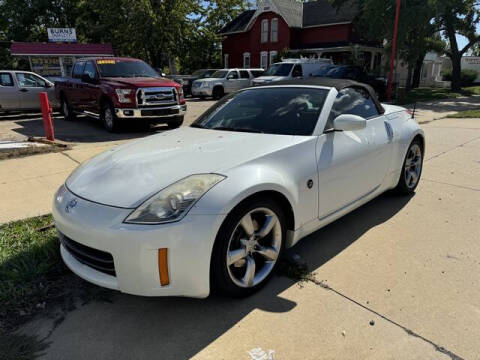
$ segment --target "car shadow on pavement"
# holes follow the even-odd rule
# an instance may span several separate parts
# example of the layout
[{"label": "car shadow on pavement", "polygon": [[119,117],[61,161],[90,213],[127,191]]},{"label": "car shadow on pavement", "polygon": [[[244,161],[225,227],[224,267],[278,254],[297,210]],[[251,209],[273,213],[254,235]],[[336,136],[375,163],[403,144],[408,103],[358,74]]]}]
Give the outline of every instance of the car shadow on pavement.
[{"label": "car shadow on pavement", "polygon": [[[299,304],[281,296],[283,292],[292,286],[296,286],[294,280],[281,276],[275,276],[261,291],[245,299],[233,299],[214,296],[202,300],[183,298],[146,298],[114,293],[112,303],[95,302],[69,313],[48,340],[52,343],[47,351],[47,358],[63,358],[67,356],[71,359],[101,358],[106,359],[157,358],[166,359],[187,359],[195,355],[240,322],[245,317],[254,310],[279,313],[287,313]],[[338,256],[370,229],[387,221],[400,211],[411,200],[411,196],[401,197],[391,193],[386,193],[341,219],[307,237],[289,251],[299,255],[308,265],[309,270],[314,272],[331,259]]]},{"label": "car shadow on pavement", "polygon": [[[122,124],[119,131],[115,133],[108,133],[102,126],[99,120],[85,116],[79,116],[76,120],[70,121],[65,121],[63,117],[59,115],[54,117],[53,121],[54,125],[55,139],[67,142],[84,143],[104,142],[134,139],[154,134],[165,130],[168,128],[162,125],[151,127],[144,124]],[[24,116],[20,117],[14,121],[17,126],[12,131],[27,137],[41,137],[46,136],[42,117],[34,117],[33,115],[26,118]]]}]

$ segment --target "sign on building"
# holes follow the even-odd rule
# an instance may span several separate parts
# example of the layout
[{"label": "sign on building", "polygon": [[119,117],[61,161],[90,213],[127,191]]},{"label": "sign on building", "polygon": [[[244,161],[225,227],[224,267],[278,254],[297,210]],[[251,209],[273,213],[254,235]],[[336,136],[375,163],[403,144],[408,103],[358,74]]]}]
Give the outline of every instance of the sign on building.
[{"label": "sign on building", "polygon": [[77,41],[76,32],[74,28],[49,28],[47,29],[49,42],[75,42]]}]

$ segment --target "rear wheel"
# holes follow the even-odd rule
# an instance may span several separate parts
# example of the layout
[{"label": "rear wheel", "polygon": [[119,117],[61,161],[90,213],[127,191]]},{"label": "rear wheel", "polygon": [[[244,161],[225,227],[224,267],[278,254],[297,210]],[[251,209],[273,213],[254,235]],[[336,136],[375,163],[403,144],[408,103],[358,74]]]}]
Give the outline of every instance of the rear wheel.
[{"label": "rear wheel", "polygon": [[175,129],[179,127],[183,124],[184,118],[184,116],[177,116],[168,122],[167,125],[169,129]]},{"label": "rear wheel", "polygon": [[118,120],[115,114],[113,107],[110,103],[106,102],[105,102],[102,109],[101,120],[104,127],[108,132],[113,132],[117,130],[118,128]]},{"label": "rear wheel", "polygon": [[64,119],[69,121],[75,119],[75,115],[65,96],[62,96],[61,99],[61,109],[60,107],[61,112],[64,117]]},{"label": "rear wheel", "polygon": [[410,145],[405,158],[400,177],[398,184],[395,190],[402,194],[412,194],[415,190],[419,183],[423,167],[423,145],[420,139],[416,138]]},{"label": "rear wheel", "polygon": [[222,87],[218,86],[214,88],[212,93],[213,99],[217,100],[221,99],[224,95],[224,91]]},{"label": "rear wheel", "polygon": [[277,266],[283,251],[286,233],[286,226],[285,217],[279,205],[275,202],[267,198],[258,198],[240,205],[232,211],[223,224],[217,236],[212,256],[211,269],[212,287],[218,292],[235,297],[243,297],[251,294],[258,290],[269,280]]}]

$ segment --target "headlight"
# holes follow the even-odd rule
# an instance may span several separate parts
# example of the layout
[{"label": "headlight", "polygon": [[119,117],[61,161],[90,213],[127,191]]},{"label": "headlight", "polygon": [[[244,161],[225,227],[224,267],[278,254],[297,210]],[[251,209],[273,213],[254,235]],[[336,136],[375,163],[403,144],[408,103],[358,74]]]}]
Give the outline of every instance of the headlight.
[{"label": "headlight", "polygon": [[144,224],[159,224],[181,220],[199,199],[214,186],[225,178],[225,176],[214,174],[199,174],[197,175],[192,175],[173,184],[164,189],[146,201],[135,210],[123,221],[127,223]]},{"label": "headlight", "polygon": [[63,184],[57,191],[55,194],[55,201],[60,204],[61,203],[62,203],[64,197],[67,190],[65,184]]},{"label": "headlight", "polygon": [[131,102],[131,98],[127,97],[132,93],[132,89],[115,89],[118,99],[119,102],[122,103],[129,103]]}]

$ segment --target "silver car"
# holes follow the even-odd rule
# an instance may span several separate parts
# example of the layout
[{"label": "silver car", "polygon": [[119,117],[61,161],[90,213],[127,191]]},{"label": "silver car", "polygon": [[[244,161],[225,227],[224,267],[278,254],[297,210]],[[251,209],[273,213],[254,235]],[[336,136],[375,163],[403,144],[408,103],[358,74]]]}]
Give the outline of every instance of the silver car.
[{"label": "silver car", "polygon": [[20,71],[0,70],[0,112],[9,111],[36,111],[40,110],[39,92],[47,92],[51,108],[58,108],[59,104],[56,98],[54,88],[54,84],[48,80],[32,72]]}]

